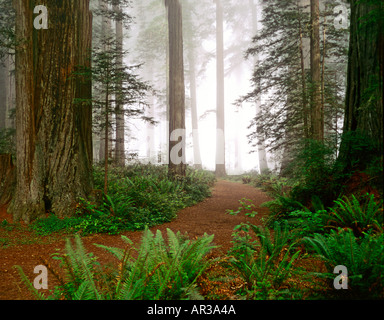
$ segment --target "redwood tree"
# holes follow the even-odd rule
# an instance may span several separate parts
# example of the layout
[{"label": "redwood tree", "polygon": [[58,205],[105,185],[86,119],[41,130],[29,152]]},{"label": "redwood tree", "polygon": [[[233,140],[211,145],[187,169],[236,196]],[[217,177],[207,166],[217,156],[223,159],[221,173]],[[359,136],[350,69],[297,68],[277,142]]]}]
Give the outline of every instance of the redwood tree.
[{"label": "redwood tree", "polygon": [[364,170],[376,159],[381,158],[381,167],[383,163],[383,96],[384,90],[383,77],[384,71],[383,67],[384,57],[384,3],[380,0],[350,0],[351,6],[350,40],[349,59],[344,127],[344,133],[341,146],[339,160],[342,167],[345,172],[353,170]]},{"label": "redwood tree", "polygon": [[[16,139],[17,147],[16,174],[17,182],[16,191],[9,209],[16,221],[22,219],[27,223],[50,211],[61,217],[72,214],[79,197],[87,198],[92,190],[92,111],[89,103],[91,95],[91,82],[73,74],[81,66],[89,66],[90,60],[88,54],[91,47],[92,29],[92,16],[89,10],[89,0],[42,0],[37,3],[33,0],[14,0],[16,14],[16,36],[19,42],[16,52]],[[33,9],[37,5],[44,5],[48,12],[48,29],[35,29]]]},{"label": "redwood tree", "polygon": [[311,94],[311,129],[312,139],[320,141],[324,141],[324,118],[321,101],[321,67],[320,60],[321,62],[320,43],[320,7],[319,0],[310,0],[311,12],[311,26],[310,49],[311,73],[311,83],[312,87]]},{"label": "redwood tree", "polygon": [[216,4],[216,69],[217,93],[216,127],[216,176],[221,177],[226,175],[225,164],[225,115],[224,106],[225,102],[224,93],[225,88],[224,75],[224,15],[223,6],[220,0],[213,0]]},{"label": "redwood tree", "polygon": [[[185,90],[184,73],[183,50],[182,8],[179,0],[165,0],[165,4],[167,8],[168,12],[169,44],[169,59],[170,63],[169,68],[169,133],[170,137],[169,148],[169,170],[172,175],[178,175],[185,176],[186,169],[185,148]],[[177,152],[177,156],[171,154]],[[171,134],[175,134],[174,138]]]}]

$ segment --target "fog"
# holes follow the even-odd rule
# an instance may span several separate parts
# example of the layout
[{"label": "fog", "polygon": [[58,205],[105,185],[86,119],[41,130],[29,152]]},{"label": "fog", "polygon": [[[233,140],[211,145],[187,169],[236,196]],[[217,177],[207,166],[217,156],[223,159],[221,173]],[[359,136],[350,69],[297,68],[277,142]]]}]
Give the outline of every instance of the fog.
[{"label": "fog", "polygon": [[[154,126],[135,119],[127,119],[126,142],[126,152],[132,159],[159,164],[167,163],[167,140],[168,124],[166,118],[166,50],[167,44],[166,33],[166,12],[163,3],[156,3],[148,0],[141,2],[134,2],[130,14],[134,16],[134,21],[129,30],[125,30],[125,40],[124,44],[130,53],[125,59],[126,64],[144,64],[138,72],[142,78],[152,84],[157,94],[147,98],[151,108],[147,108],[146,115],[154,118],[158,123]],[[244,103],[239,107],[234,105],[235,101],[241,96],[250,91],[250,80],[253,68],[252,61],[247,61],[243,56],[254,35],[252,31],[245,27],[251,18],[249,10],[233,20],[231,26],[224,20],[225,79],[225,158],[227,174],[240,174],[250,170],[258,170],[258,157],[257,150],[249,144],[247,136],[251,131],[248,127],[255,116],[255,106],[249,103]],[[203,22],[208,21],[207,28],[211,28],[211,32],[204,35],[206,39],[196,39],[197,91],[196,97],[201,161],[204,169],[215,170],[216,144],[216,72],[215,5],[209,3],[202,8],[204,12],[199,11],[197,6],[193,8],[192,18]],[[193,30],[184,30],[184,45],[186,104],[186,157],[188,164],[193,165],[194,161],[190,96],[189,65],[185,33],[190,33],[195,37]],[[153,30],[153,24],[161,25],[164,30]],[[183,2],[184,17],[190,8]],[[236,66],[232,66],[234,58],[237,59]],[[188,22],[183,21],[185,29]],[[240,45],[236,44],[238,38]],[[226,5],[227,0],[222,3]]]}]

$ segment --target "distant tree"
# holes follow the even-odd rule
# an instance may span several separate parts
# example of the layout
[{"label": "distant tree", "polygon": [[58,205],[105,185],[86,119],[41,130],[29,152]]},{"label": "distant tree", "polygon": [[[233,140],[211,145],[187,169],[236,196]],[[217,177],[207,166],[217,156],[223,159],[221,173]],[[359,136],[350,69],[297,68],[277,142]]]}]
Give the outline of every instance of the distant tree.
[{"label": "distant tree", "polygon": [[221,177],[226,175],[225,160],[225,111],[224,106],[225,102],[224,93],[225,88],[224,57],[224,12],[221,0],[213,0],[216,4],[216,82],[217,88],[216,95],[217,93],[216,102],[217,103],[216,110],[216,175]]},{"label": "distant tree", "polygon": [[117,121],[125,116],[130,117],[140,116],[144,121],[151,121],[151,119],[143,116],[146,103],[146,95],[151,89],[149,84],[141,80],[135,72],[140,66],[127,66],[122,63],[122,57],[126,52],[120,46],[120,41],[110,37],[103,40],[100,47],[95,47],[92,53],[93,61],[90,72],[94,85],[95,94],[93,99],[93,103],[95,116],[95,128],[96,132],[104,132],[105,170],[104,194],[108,194],[108,164],[111,159],[109,153],[109,144],[111,132],[114,123],[113,118]]},{"label": "distant tree", "polygon": [[12,0],[0,0],[0,130],[3,130],[3,135],[8,135],[14,131],[13,124],[10,120],[10,113],[14,108],[14,83],[13,68],[14,70],[13,62],[14,58],[12,53],[15,45],[15,13],[12,4]]},{"label": "distant tree", "polygon": [[[251,81],[253,89],[250,93],[239,99],[238,103],[245,101],[253,102],[262,97],[262,101],[259,114],[251,121],[251,127],[257,126],[257,131],[253,131],[249,136],[251,142],[257,147],[258,135],[266,137],[265,144],[269,151],[280,156],[283,168],[290,162],[301,140],[307,138],[312,138],[312,117],[316,116],[310,110],[311,103],[312,81],[310,58],[311,19],[309,7],[310,1],[278,1],[273,0],[264,3],[262,23],[262,28],[253,40],[253,44],[247,51],[247,57],[253,57],[259,54],[260,60],[255,67]],[[325,43],[319,43],[321,56],[323,64],[318,64],[320,68],[320,85],[324,69],[324,92],[320,91],[320,97],[324,94],[324,115],[326,139],[334,139],[335,127],[340,130],[337,126],[339,119],[334,120],[340,112],[340,102],[343,98],[343,80],[342,71],[345,67],[346,50],[344,46],[346,32],[336,32],[333,22],[334,18],[333,8],[335,4],[329,0],[324,3],[324,11],[320,12],[323,22],[320,26],[320,31],[324,31],[327,25],[328,36]],[[323,108],[322,98],[316,106]]]},{"label": "distant tree", "polygon": [[[268,165],[266,153],[265,142],[265,138],[261,131],[257,127],[257,122],[256,125],[257,141],[258,165],[260,173],[269,170]],[[258,9],[262,7],[258,7],[254,0],[249,0],[249,7],[251,12],[252,20],[252,30],[253,36],[257,36],[259,31],[258,24]],[[258,118],[261,113],[261,96],[255,97],[255,105],[256,111],[255,109],[256,118]],[[254,63],[256,67],[259,63],[260,59],[259,55],[256,52],[254,55]]]}]

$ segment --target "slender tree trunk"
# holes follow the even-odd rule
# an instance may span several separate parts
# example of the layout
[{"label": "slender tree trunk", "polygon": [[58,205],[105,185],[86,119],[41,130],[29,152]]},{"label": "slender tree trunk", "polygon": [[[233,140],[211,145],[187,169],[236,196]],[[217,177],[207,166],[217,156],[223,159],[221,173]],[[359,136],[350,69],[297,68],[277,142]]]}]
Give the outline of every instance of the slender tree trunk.
[{"label": "slender tree trunk", "polygon": [[[305,139],[309,139],[310,136],[309,131],[309,118],[308,107],[307,86],[306,79],[305,60],[304,53],[303,36],[303,32],[301,19],[299,19],[299,31],[300,41],[299,48],[300,52],[301,68],[302,93],[303,112],[303,116],[304,134]],[[300,10],[299,3],[298,4],[298,12],[300,15]]]},{"label": "slender tree trunk", "polygon": [[196,69],[195,52],[193,46],[189,47],[188,57],[189,61],[190,91],[191,103],[192,125],[193,144],[194,160],[194,167],[197,169],[202,169],[202,163],[200,149],[199,127],[198,123],[197,100],[197,91],[196,78],[196,74],[195,67]]},{"label": "slender tree trunk", "polygon": [[14,1],[16,12],[16,35],[21,44],[16,49],[16,131],[16,144],[17,154],[16,167],[17,187],[9,211],[16,221],[23,219],[26,223],[50,211],[61,217],[72,214],[80,197],[88,198],[92,190],[92,140],[91,133],[92,109],[89,103],[91,96],[91,82],[73,75],[77,66],[90,66],[89,52],[92,36],[92,18],[87,0],[67,1],[43,0],[39,3],[49,8],[48,30],[38,30],[33,28],[33,9],[35,0]]},{"label": "slender tree trunk", "polygon": [[321,58],[320,49],[320,15],[319,0],[311,0],[311,70],[311,80],[312,84],[311,97],[311,128],[312,138],[319,141],[324,141],[324,129],[322,126],[323,121],[323,117],[321,105],[321,69],[320,62]]},{"label": "slender tree trunk", "polygon": [[[264,135],[260,131],[260,130],[256,124],[257,139],[258,141],[257,150],[258,148],[258,157],[259,169],[260,173],[269,170],[268,165],[266,152],[264,140],[265,140]],[[258,25],[257,10],[257,6],[254,2],[254,0],[249,0],[249,4],[251,9],[252,15],[253,31],[254,35],[258,35]],[[260,117],[261,111],[261,99],[259,96],[256,101],[256,118]],[[259,55],[256,53],[254,56],[254,64],[257,66],[259,63]]]},{"label": "slender tree trunk", "polygon": [[179,0],[166,0],[165,3],[168,9],[169,46],[169,59],[170,63],[169,68],[169,149],[169,171],[171,175],[176,175],[185,176],[186,170],[186,157],[185,153],[186,149],[185,120],[185,90],[184,73],[183,50],[182,8]]},{"label": "slender tree trunk", "polygon": [[225,162],[225,114],[224,103],[225,105],[224,92],[225,87],[224,78],[224,17],[223,8],[221,0],[214,0],[216,4],[216,47],[217,73],[216,77],[217,85],[217,102],[216,119],[217,123],[216,132],[216,176],[221,177],[226,175]]},{"label": "slender tree trunk", "polygon": [[321,127],[323,131],[323,139],[324,141],[325,133],[325,69],[326,49],[326,20],[324,17],[323,37],[323,53],[321,67]]},{"label": "slender tree trunk", "polygon": [[109,151],[108,153],[109,147],[109,133],[110,129],[109,112],[109,92],[108,87],[109,89],[109,84],[107,84],[106,92],[105,97],[105,126],[104,139],[105,145],[104,150],[105,154],[104,156],[105,160],[104,167],[104,193],[108,195],[108,173],[109,155]]},{"label": "slender tree trunk", "polygon": [[6,126],[7,109],[6,102],[6,85],[8,74],[6,66],[2,64],[2,61],[0,61],[0,130],[5,128]]},{"label": "slender tree trunk", "polygon": [[[124,107],[121,102],[122,98],[116,97],[115,113],[116,115],[116,139],[115,154],[116,164],[119,166],[125,166],[125,124]],[[117,59],[117,68],[121,69],[123,66],[123,24],[121,20],[117,18],[116,23],[116,35],[117,49],[119,53],[119,57]],[[120,0],[114,5],[114,10],[117,14],[121,13]],[[122,86],[122,82],[119,85],[120,89]]]}]

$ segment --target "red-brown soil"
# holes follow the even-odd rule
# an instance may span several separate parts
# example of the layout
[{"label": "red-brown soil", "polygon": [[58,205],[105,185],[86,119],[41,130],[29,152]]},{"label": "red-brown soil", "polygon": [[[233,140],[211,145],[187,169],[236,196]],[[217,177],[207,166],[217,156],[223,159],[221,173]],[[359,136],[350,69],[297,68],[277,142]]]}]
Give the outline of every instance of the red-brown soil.
[{"label": "red-brown soil", "polygon": [[[217,252],[225,254],[231,246],[233,228],[240,223],[252,219],[243,215],[234,216],[225,213],[227,209],[236,209],[240,206],[239,202],[242,198],[251,199],[256,206],[255,211],[260,213],[250,221],[254,224],[261,224],[260,219],[266,214],[268,209],[258,207],[264,202],[270,200],[265,193],[248,185],[222,180],[218,180],[212,192],[212,197],[192,207],[185,209],[178,213],[178,218],[171,222],[151,229],[154,233],[158,229],[165,233],[167,227],[175,231],[187,232],[191,238],[198,237],[206,233],[215,235],[214,243],[220,247]],[[55,265],[56,261],[52,260],[51,253],[64,252],[65,236],[53,237],[41,237],[36,240],[36,236],[24,229],[11,231],[12,237],[22,237],[27,240],[33,238],[29,243],[20,243],[5,245],[0,242],[0,300],[24,300],[31,299],[31,295],[22,283],[19,275],[13,266],[20,265],[31,280],[38,276],[33,273],[34,267],[42,264],[41,257]],[[96,255],[101,263],[113,262],[114,258],[103,250],[93,246],[94,243],[115,247],[126,247],[120,235],[113,236],[100,234],[83,238],[83,242],[88,250]],[[142,232],[127,232],[123,234],[136,243],[140,242]],[[8,222],[12,221],[3,208],[0,214],[0,222],[6,218]],[[48,284],[51,289],[55,284],[54,277],[49,275]],[[5,236],[3,229],[0,228],[0,239],[10,236],[8,232]]]}]

